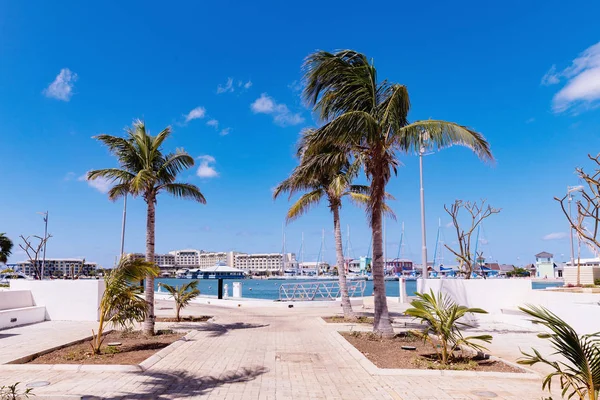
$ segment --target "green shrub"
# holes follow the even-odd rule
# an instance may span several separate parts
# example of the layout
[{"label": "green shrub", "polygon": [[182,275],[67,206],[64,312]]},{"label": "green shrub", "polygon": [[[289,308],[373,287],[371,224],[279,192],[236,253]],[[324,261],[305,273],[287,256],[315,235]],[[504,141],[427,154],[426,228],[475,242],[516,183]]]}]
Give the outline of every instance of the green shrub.
[{"label": "green shrub", "polygon": [[[477,351],[482,351],[487,349],[473,341],[477,340],[490,343],[492,339],[492,335],[481,335],[464,337],[460,329],[472,328],[473,326],[459,320],[467,314],[472,313],[484,314],[488,312],[479,308],[470,308],[459,305],[441,292],[436,296],[431,289],[430,294],[415,293],[419,298],[411,302],[412,307],[407,310],[405,314],[418,318],[423,322],[427,323],[427,327],[419,334],[425,342],[429,341],[432,345],[439,357],[442,364],[447,364],[453,357],[454,351],[460,349],[461,346],[465,346]],[[438,351],[437,343],[433,340],[432,336],[436,336],[440,343],[440,347]]]},{"label": "green shrub", "polygon": [[596,333],[580,336],[569,324],[547,309],[530,305],[519,309],[532,317],[531,322],[544,326],[550,332],[537,334],[540,338],[549,340],[555,351],[551,355],[557,354],[562,356],[563,361],[550,360],[539,353],[536,349],[532,349],[532,354],[521,352],[525,357],[517,362],[526,365],[533,365],[539,363],[546,364],[554,370],[544,378],[541,388],[551,390],[552,379],[558,376],[562,392],[562,398],[586,400],[597,400],[600,389],[600,334]]},{"label": "green shrub", "polygon": [[595,280],[594,278],[594,285],[599,286],[600,286],[600,278],[596,278]]}]

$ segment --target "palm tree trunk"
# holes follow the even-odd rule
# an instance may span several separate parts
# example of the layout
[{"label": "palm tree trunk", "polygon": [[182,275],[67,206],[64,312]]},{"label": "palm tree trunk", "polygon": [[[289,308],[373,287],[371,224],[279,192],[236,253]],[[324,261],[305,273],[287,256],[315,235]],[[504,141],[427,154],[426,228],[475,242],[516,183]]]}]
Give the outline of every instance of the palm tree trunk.
[{"label": "palm tree trunk", "polygon": [[[155,246],[155,200],[153,196],[148,196],[147,200],[147,220],[146,243],[146,261],[149,262],[154,263]],[[147,275],[145,281],[145,300],[147,304],[147,314],[144,320],[142,327],[144,334],[150,336],[154,335],[154,275]]]},{"label": "palm tree trunk", "polygon": [[385,289],[383,249],[382,226],[382,214],[385,195],[385,182],[382,171],[379,167],[373,174],[371,183],[372,211],[371,220],[373,243],[373,260],[372,265],[373,283],[374,287],[373,291],[374,295],[374,320],[373,331],[386,337],[391,337],[394,333],[391,324],[388,311]]},{"label": "palm tree trunk", "polygon": [[339,211],[339,205],[336,204],[331,207],[333,215],[334,225],[334,231],[337,263],[338,275],[341,297],[341,303],[345,319],[356,319],[354,312],[353,312],[348,291],[344,262],[340,222]]}]

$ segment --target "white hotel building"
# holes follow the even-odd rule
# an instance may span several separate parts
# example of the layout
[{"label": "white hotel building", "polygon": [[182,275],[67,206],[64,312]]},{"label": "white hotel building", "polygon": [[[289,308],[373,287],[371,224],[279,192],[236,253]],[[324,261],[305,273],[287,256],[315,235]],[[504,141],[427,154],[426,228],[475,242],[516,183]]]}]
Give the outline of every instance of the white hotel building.
[{"label": "white hotel building", "polygon": [[[44,268],[44,276],[47,277],[53,276],[57,277],[77,275],[86,275],[97,268],[97,264],[92,262],[85,261],[84,259],[72,258],[46,258]],[[20,271],[26,275],[33,277],[36,273],[36,271],[33,267],[32,261],[22,261],[17,263],[17,270]],[[38,259],[36,263],[39,271],[41,271],[44,261],[42,259]]]},{"label": "white hotel building", "polygon": [[[155,263],[162,269],[203,269],[211,267],[220,262],[224,263],[229,266],[242,270],[249,273],[258,273],[275,272],[298,268],[299,266],[294,253],[263,253],[251,254],[231,251],[227,252],[208,252],[200,250],[189,249],[171,251],[166,254],[155,254]],[[142,259],[146,256],[142,253],[133,253],[134,257]]]}]

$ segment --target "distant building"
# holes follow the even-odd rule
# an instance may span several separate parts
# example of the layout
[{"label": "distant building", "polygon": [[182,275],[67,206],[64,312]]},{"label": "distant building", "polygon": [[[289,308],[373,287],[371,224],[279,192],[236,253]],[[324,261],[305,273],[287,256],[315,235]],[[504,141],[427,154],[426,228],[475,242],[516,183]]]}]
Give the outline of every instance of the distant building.
[{"label": "distant building", "polygon": [[557,278],[562,277],[562,270],[558,270],[556,265],[553,259],[553,254],[546,252],[542,252],[535,255],[536,259],[535,265],[536,269],[536,277],[541,278]]},{"label": "distant building", "polygon": [[[597,258],[586,258],[574,259],[573,266],[570,260],[564,264],[564,284],[576,284],[578,283],[584,285],[594,284],[596,280],[600,279],[600,258],[596,257]],[[579,269],[579,282],[577,279],[578,271]]]},{"label": "distant building", "polygon": [[252,254],[231,252],[233,259],[233,267],[252,273],[282,272],[288,269],[298,269],[299,266],[294,253],[260,253]]},{"label": "distant building", "polygon": [[[97,268],[97,264],[92,262],[84,261],[84,259],[72,258],[45,258],[44,275],[46,277],[59,277],[68,276],[89,275],[89,273]],[[33,277],[36,275],[36,270],[31,261],[21,261],[16,264],[17,269],[27,275]],[[37,260],[36,266],[38,271],[41,271],[43,260]]]},{"label": "distant building", "polygon": [[[175,256],[169,253],[167,254],[154,254],[154,263],[161,269],[170,269],[175,267]],[[131,255],[136,259],[145,259],[145,254],[141,253],[132,253]]]}]

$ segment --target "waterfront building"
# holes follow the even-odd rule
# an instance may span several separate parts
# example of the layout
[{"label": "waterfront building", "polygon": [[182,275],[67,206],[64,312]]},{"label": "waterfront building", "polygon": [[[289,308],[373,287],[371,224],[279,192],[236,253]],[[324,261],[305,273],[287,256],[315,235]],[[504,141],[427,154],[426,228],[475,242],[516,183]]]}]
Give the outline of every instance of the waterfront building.
[{"label": "waterfront building", "polygon": [[[88,275],[97,268],[97,264],[92,262],[85,261],[84,259],[74,258],[45,258],[44,274],[45,277],[60,277],[69,276]],[[31,260],[29,261],[21,261],[16,264],[17,269],[26,275],[33,277],[36,273],[36,268],[34,268]],[[42,265],[44,261],[40,259],[36,262],[37,270],[41,271]]]},{"label": "waterfront building", "polygon": [[564,281],[565,285],[570,284],[577,285],[577,275],[579,269],[579,283],[583,285],[589,285],[594,284],[600,277],[600,257],[594,258],[585,258],[575,259],[573,263],[569,260],[568,262],[564,263],[563,272]]},{"label": "waterfront building", "polygon": [[[175,267],[175,255],[168,253],[166,254],[154,254],[154,263],[161,269],[171,269]],[[145,259],[145,254],[141,253],[132,253],[131,255],[136,259]]]},{"label": "waterfront building", "polygon": [[[536,259],[535,265],[536,267],[536,277],[539,278],[550,278],[550,279],[562,277],[562,272],[557,267],[553,259],[553,254],[544,251],[535,255]],[[561,275],[559,277],[559,270]]]},{"label": "waterfront building", "polygon": [[193,249],[186,249],[182,250],[178,250],[170,251],[169,254],[175,256],[175,264],[179,267],[198,267],[199,263],[199,256],[202,251]]},{"label": "waterfront building", "polygon": [[299,266],[294,253],[260,253],[252,254],[231,252],[233,255],[233,267],[251,273],[256,273],[279,272],[283,273],[284,269],[289,270],[287,269],[293,270],[298,269]]}]

